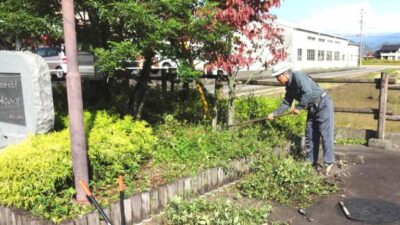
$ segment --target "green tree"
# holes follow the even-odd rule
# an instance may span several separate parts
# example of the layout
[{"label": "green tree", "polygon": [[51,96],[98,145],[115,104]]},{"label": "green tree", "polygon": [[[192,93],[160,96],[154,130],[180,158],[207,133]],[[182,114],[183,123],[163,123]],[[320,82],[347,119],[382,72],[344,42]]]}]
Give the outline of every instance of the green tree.
[{"label": "green tree", "polygon": [[[203,26],[210,18],[196,15],[197,10],[209,7],[197,0],[174,0],[152,1],[132,1],[115,2],[103,5],[100,9],[100,20],[109,23],[110,29],[113,33],[111,41],[114,41],[106,51],[102,50],[98,50],[100,58],[115,55],[115,51],[126,51],[119,47],[118,41],[122,45],[127,41],[134,43],[131,47],[132,51],[144,57],[144,65],[135,88],[129,102],[130,110],[138,120],[141,118],[150,76],[152,61],[154,57],[157,53],[175,60],[180,61],[179,65],[183,68],[193,68],[193,60],[201,56],[203,51],[198,45],[196,50],[187,46],[203,42],[197,41],[198,34],[202,32]],[[114,76],[119,73],[111,70],[104,69],[106,66],[100,65],[100,70]],[[184,75],[189,76],[200,75],[192,70],[180,70],[185,71]],[[120,65],[124,64],[127,60],[119,60]],[[115,68],[121,68],[122,73],[124,66],[118,66]]]},{"label": "green tree", "polygon": [[[60,3],[56,0],[45,1],[27,0],[5,0],[0,3],[0,48],[8,49],[15,48],[22,48],[49,40],[49,39],[56,40],[60,39],[62,36],[62,24],[60,12]],[[14,42],[15,46],[13,47]]]},{"label": "green tree", "polygon": [[[134,43],[131,49],[135,49],[137,54],[144,57],[144,65],[131,101],[131,110],[139,119],[143,109],[143,104],[150,75],[152,60],[156,53],[178,61],[179,65],[178,71],[182,77],[198,77],[199,73],[194,70],[197,60],[202,61],[211,68],[222,69],[228,73],[230,78],[230,86],[232,90],[238,68],[243,68],[258,60],[263,62],[265,66],[280,60],[285,57],[285,53],[277,47],[282,41],[280,30],[273,25],[274,16],[269,13],[269,8],[279,6],[280,0],[262,1],[239,0],[235,1],[227,0],[182,0],[142,1],[128,0],[105,4],[100,7],[100,20],[108,23],[113,34],[110,40],[118,42],[127,41]],[[272,53],[269,60],[254,56],[255,51],[265,47]],[[109,54],[117,48],[114,42],[113,47],[108,53],[103,51],[102,56]],[[120,64],[124,64],[125,60],[120,60]],[[104,71],[110,74],[114,72]]]}]

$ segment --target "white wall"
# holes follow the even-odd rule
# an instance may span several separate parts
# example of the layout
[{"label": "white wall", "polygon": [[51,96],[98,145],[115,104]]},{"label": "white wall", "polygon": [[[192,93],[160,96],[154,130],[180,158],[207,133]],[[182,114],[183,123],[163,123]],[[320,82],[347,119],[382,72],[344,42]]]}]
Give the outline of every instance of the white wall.
[{"label": "white wall", "polygon": [[[322,33],[301,29],[294,27],[282,25],[285,30],[285,43],[288,54],[287,62],[291,63],[294,70],[321,69],[336,68],[357,67],[358,46],[349,44],[349,40],[344,38]],[[314,60],[308,59],[307,54],[308,50],[314,51]],[[301,57],[301,61],[298,57],[298,49],[301,49],[302,54]],[[331,60],[326,59],[329,51],[331,55]],[[323,52],[323,57],[319,58],[319,51]]]}]

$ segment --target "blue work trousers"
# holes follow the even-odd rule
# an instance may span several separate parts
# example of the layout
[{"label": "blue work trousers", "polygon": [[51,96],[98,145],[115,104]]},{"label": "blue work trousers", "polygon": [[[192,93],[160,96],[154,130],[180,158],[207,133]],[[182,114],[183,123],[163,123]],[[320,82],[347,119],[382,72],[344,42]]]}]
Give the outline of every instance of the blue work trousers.
[{"label": "blue work trousers", "polygon": [[334,162],[334,110],[332,101],[331,96],[327,95],[320,99],[319,103],[309,106],[308,111],[306,126],[306,137],[305,141],[306,147],[306,160],[310,161],[314,165],[316,165],[318,161],[320,141],[322,137],[323,151],[323,160],[325,164],[330,164]]}]

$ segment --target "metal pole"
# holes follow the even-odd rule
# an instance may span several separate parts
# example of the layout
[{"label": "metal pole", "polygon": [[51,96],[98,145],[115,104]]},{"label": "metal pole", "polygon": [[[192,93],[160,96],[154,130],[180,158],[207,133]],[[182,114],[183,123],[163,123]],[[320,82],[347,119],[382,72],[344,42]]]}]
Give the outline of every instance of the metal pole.
[{"label": "metal pole", "polygon": [[68,107],[70,120],[70,132],[72,155],[74,178],[76,193],[76,200],[78,201],[87,202],[85,192],[79,184],[79,179],[88,184],[88,166],[86,148],[86,139],[84,130],[82,94],[81,85],[81,77],[78,69],[77,54],[77,49],[75,25],[74,0],[62,0],[62,8],[65,44],[67,59],[67,66],[68,70],[66,78],[67,88]]},{"label": "metal pole", "polygon": [[379,110],[378,129],[378,139],[384,139],[385,124],[387,107],[386,108],[387,104],[388,84],[388,75],[385,73],[381,73],[381,82],[380,93]]}]

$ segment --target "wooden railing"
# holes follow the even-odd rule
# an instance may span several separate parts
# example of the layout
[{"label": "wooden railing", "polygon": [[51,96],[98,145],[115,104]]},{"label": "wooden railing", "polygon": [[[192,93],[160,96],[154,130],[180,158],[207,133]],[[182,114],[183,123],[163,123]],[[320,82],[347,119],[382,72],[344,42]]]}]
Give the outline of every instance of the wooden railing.
[{"label": "wooden railing", "polygon": [[[312,79],[318,83],[335,83],[352,84],[356,83],[363,84],[375,84],[377,89],[380,91],[379,96],[379,109],[369,108],[347,108],[335,107],[334,112],[350,113],[373,114],[378,119],[377,136],[378,139],[383,139],[385,131],[385,124],[386,120],[395,121],[400,121],[400,115],[393,115],[393,112],[387,110],[387,106],[388,90],[400,90],[400,86],[396,85],[396,79],[390,78],[387,73],[381,73],[381,78],[373,79],[359,79],[337,78],[314,78]],[[279,82],[268,80],[254,80],[249,82],[249,84],[271,86],[282,86]]]}]

